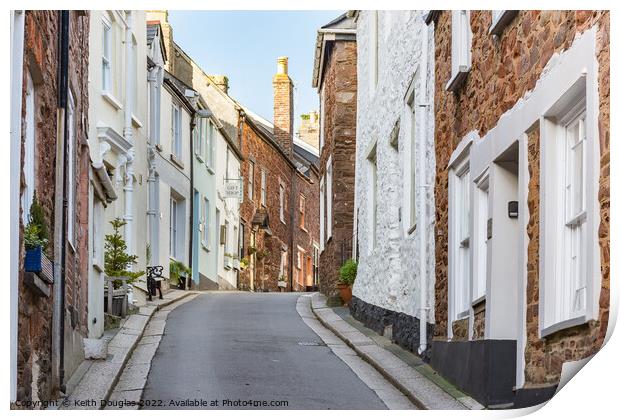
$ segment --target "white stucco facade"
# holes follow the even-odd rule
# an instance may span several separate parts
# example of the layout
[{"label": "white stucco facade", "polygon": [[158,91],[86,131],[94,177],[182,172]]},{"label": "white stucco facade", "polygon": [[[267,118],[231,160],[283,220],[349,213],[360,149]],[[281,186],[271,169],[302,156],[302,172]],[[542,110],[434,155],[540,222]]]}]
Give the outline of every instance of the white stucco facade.
[{"label": "white stucco facade", "polygon": [[122,231],[129,253],[138,255],[138,262],[133,269],[137,271],[145,270],[146,241],[147,163],[147,75],[146,14],[142,11],[92,11],[90,18],[89,49],[89,124],[88,141],[93,167],[91,171],[91,185],[89,197],[89,231],[93,233],[89,238],[89,309],[88,322],[90,337],[99,337],[103,332],[103,243],[105,234],[111,233],[110,221],[117,217],[127,222]]},{"label": "white stucco facade", "polygon": [[[353,294],[367,303],[420,318],[422,306],[427,308],[427,322],[434,323],[434,216],[435,212],[433,187],[435,176],[433,99],[434,85],[434,66],[433,29],[424,23],[422,11],[360,11],[357,23],[358,70],[357,143],[355,188],[356,224],[359,239],[358,272]],[[422,269],[426,272],[425,293],[421,293]],[[421,256],[425,251],[426,262]]]}]

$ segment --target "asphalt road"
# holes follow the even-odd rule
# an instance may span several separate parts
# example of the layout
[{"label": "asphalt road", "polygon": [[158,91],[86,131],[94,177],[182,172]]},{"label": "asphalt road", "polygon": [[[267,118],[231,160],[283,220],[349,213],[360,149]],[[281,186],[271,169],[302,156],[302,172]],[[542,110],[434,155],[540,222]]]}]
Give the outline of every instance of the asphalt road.
[{"label": "asphalt road", "polygon": [[[278,293],[212,293],[201,295],[171,312],[167,319],[164,335],[154,358],[143,395],[144,399],[159,407],[144,408],[251,409],[386,409],[385,405],[373,391],[365,385],[345,363],[340,360],[302,320],[296,310],[298,294]],[[259,407],[262,401],[270,402],[285,401],[287,405]],[[194,404],[212,404],[217,399],[218,406],[190,406]],[[171,401],[182,406],[170,406]]]}]

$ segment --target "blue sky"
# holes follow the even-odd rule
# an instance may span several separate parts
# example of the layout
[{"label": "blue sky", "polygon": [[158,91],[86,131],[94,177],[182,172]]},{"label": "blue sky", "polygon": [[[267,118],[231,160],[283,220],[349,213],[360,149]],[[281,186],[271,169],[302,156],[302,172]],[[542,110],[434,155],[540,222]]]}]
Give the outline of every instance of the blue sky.
[{"label": "blue sky", "polygon": [[342,11],[169,11],[169,20],[172,25],[175,42],[187,53],[209,74],[223,74],[229,77],[229,94],[253,111],[270,120],[273,118],[273,97],[272,78],[276,71],[276,57],[281,56],[289,56],[289,73],[295,84],[294,98],[295,126],[298,127],[300,114],[319,108],[317,91],[311,85],[314,49],[317,29],[342,13]]}]

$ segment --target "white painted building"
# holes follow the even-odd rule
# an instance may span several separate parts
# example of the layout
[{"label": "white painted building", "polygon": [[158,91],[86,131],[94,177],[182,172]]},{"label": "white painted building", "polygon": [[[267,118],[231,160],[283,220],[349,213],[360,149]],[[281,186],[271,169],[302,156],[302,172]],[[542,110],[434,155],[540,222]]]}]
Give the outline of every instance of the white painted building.
[{"label": "white painted building", "polygon": [[356,182],[355,190],[356,224],[359,246],[359,266],[353,293],[366,306],[370,305],[416,318],[408,328],[421,328],[423,337],[426,323],[434,324],[434,194],[433,189],[435,173],[433,100],[434,82],[434,54],[432,29],[425,24],[422,11],[360,11],[357,16],[357,57],[358,79]]},{"label": "white painted building", "polygon": [[226,138],[223,131],[215,130],[216,146],[216,160],[215,164],[216,180],[216,196],[215,232],[216,237],[215,246],[218,288],[222,290],[236,289],[239,269],[239,249],[240,217],[239,213],[241,196],[233,198],[227,194],[227,185],[237,185],[240,192],[242,187],[241,176],[241,154],[230,140]]},{"label": "white painted building", "polygon": [[140,271],[145,269],[146,218],[147,140],[147,73],[146,14],[142,11],[91,11],[89,41],[89,127],[88,140],[92,162],[89,201],[90,212],[89,225],[89,253],[90,257],[89,278],[88,324],[90,337],[99,337],[103,334],[104,236],[112,231],[109,222],[117,217],[127,221],[123,233],[130,254],[138,254],[138,264],[132,269]]}]

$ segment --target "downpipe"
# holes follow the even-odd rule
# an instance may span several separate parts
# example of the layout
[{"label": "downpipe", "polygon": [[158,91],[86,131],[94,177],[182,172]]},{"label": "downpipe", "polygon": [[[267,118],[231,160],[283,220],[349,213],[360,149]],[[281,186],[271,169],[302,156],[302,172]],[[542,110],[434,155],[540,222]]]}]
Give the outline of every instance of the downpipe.
[{"label": "downpipe", "polygon": [[428,26],[424,23],[422,33],[422,40],[421,87],[422,97],[419,105],[422,109],[420,123],[423,141],[420,148],[423,163],[420,167],[420,175],[421,185],[419,186],[421,194],[423,198],[420,210],[420,253],[422,264],[420,280],[421,284],[420,289],[420,309],[419,328],[420,334],[418,354],[422,355],[427,350],[427,315],[429,309],[427,305],[427,270],[428,266],[427,259],[427,207],[428,187],[426,171],[426,151],[428,139],[427,136],[427,116],[429,108],[427,90],[428,64]]}]

